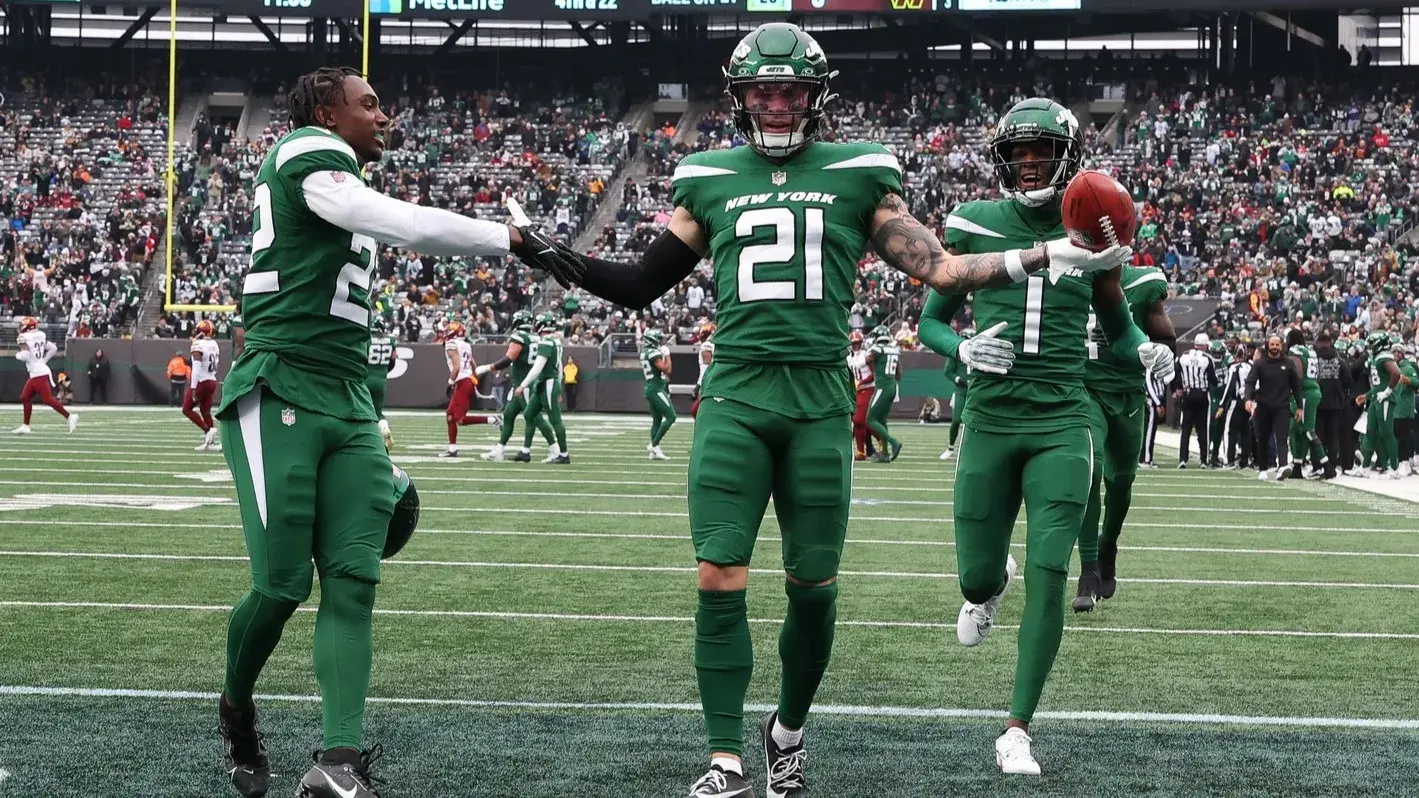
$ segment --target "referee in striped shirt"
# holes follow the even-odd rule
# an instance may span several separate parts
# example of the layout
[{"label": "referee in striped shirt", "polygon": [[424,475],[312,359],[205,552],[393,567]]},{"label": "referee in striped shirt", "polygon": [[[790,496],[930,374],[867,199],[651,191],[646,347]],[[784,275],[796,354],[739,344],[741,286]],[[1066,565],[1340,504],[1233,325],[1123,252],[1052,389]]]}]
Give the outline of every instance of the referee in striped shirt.
[{"label": "referee in striped shirt", "polygon": [[1219,385],[1215,363],[1207,352],[1211,339],[1204,333],[1198,333],[1194,339],[1194,348],[1177,359],[1177,372],[1173,386],[1175,396],[1181,400],[1181,428],[1179,469],[1186,469],[1189,457],[1189,441],[1192,430],[1196,429],[1199,445],[1199,455],[1202,467],[1207,468],[1208,442],[1210,422],[1209,405],[1210,391]]}]

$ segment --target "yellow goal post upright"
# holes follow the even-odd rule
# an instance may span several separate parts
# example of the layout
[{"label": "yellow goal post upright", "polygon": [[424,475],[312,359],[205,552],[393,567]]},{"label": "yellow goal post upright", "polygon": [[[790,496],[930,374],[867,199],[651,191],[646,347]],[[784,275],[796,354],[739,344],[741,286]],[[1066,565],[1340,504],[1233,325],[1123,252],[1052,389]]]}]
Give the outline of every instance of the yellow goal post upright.
[{"label": "yellow goal post upright", "polygon": [[[165,232],[165,290],[163,308],[165,312],[232,313],[236,311],[236,305],[181,304],[173,302],[174,278],[174,221],[176,181],[175,173],[177,104],[177,34],[178,0],[169,0],[168,92],[167,103],[167,154],[165,175],[166,215]],[[370,2],[366,0],[362,2],[361,55],[361,72],[365,78],[369,78],[370,36]]]}]

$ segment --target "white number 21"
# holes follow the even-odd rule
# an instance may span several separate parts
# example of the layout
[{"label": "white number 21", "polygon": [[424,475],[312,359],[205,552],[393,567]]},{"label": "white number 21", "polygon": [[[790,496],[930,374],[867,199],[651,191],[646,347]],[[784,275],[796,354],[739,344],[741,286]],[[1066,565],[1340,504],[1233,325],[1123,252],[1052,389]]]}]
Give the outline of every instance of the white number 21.
[{"label": "white number 21", "polygon": [[[755,269],[762,264],[789,264],[797,257],[797,217],[793,210],[784,207],[750,209],[741,213],[736,222],[735,233],[740,239],[753,235],[756,229],[764,227],[776,228],[772,243],[744,246],[740,253],[737,273],[738,299],[742,302],[773,300],[794,301],[797,297],[797,280],[756,280]],[[807,208],[804,212],[804,233],[803,266],[804,300],[821,302],[824,293],[823,282],[822,246],[824,231],[824,212],[822,208]]]}]

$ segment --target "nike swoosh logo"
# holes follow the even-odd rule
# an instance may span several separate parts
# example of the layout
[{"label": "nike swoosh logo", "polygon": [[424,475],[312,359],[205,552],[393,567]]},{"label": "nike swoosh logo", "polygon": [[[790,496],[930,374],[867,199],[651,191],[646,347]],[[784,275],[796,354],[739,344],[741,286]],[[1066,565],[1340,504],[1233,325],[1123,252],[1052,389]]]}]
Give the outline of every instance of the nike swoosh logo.
[{"label": "nike swoosh logo", "polygon": [[357,795],[358,788],[354,787],[347,789],[342,788],[336,784],[329,774],[322,770],[321,773],[331,788],[342,798],[353,798]]},{"label": "nike swoosh logo", "polygon": [[555,251],[555,249],[551,247],[543,250],[537,254],[541,255],[547,254]]},{"label": "nike swoosh logo", "polygon": [[1139,411],[1136,407],[1135,410],[1126,416],[1130,418],[1136,415]]}]

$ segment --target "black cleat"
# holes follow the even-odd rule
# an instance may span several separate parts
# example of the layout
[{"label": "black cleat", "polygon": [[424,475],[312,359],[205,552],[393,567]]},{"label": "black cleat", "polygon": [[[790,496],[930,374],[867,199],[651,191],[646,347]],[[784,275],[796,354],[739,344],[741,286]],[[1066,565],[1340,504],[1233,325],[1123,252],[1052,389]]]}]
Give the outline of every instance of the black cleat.
[{"label": "black cleat", "polygon": [[445,450],[444,452],[440,452],[436,457],[443,458],[456,458],[459,456],[459,452],[456,450]]},{"label": "black cleat", "polygon": [[529,451],[519,451],[512,459],[516,462],[531,462],[531,456]]},{"label": "black cleat", "polygon": [[1083,612],[1091,612],[1095,607],[1100,592],[1099,562],[1081,563],[1081,574],[1078,580],[1077,594],[1072,604],[1073,609],[1076,613]]},{"label": "black cleat", "polygon": [[898,442],[891,444],[891,452],[890,456],[887,460],[887,462],[892,462],[897,459],[903,447],[902,442]]},{"label": "black cleat", "polygon": [[716,766],[712,766],[707,773],[692,785],[688,798],[755,798],[755,793],[751,784],[740,774],[725,771]]},{"label": "black cleat", "polygon": [[571,464],[571,460],[570,455],[565,453],[560,455],[550,462],[554,464]]},{"label": "black cleat", "polygon": [[231,705],[224,696],[219,701],[219,733],[223,746],[223,767],[236,790],[246,798],[260,798],[268,792],[270,780],[270,764],[262,733],[258,728],[254,706],[249,712],[241,712]]},{"label": "black cleat", "polygon": [[1116,560],[1118,551],[1117,542],[1100,541],[1098,566],[1099,570],[1099,583],[1098,596],[1103,599],[1111,599],[1115,593],[1117,585],[1116,576]]},{"label": "black cleat", "polygon": [[782,749],[772,737],[772,730],[777,718],[777,711],[770,713],[761,724],[761,732],[766,761],[767,781],[767,798],[804,798],[808,795],[804,773],[807,754],[801,739],[798,745]]},{"label": "black cleat", "polygon": [[328,752],[324,754],[318,751],[313,754],[316,762],[299,782],[296,798],[380,798],[380,794],[374,785],[383,782],[370,774],[370,766],[383,755],[382,747],[376,744],[371,750],[359,752],[357,762],[333,761]]}]

